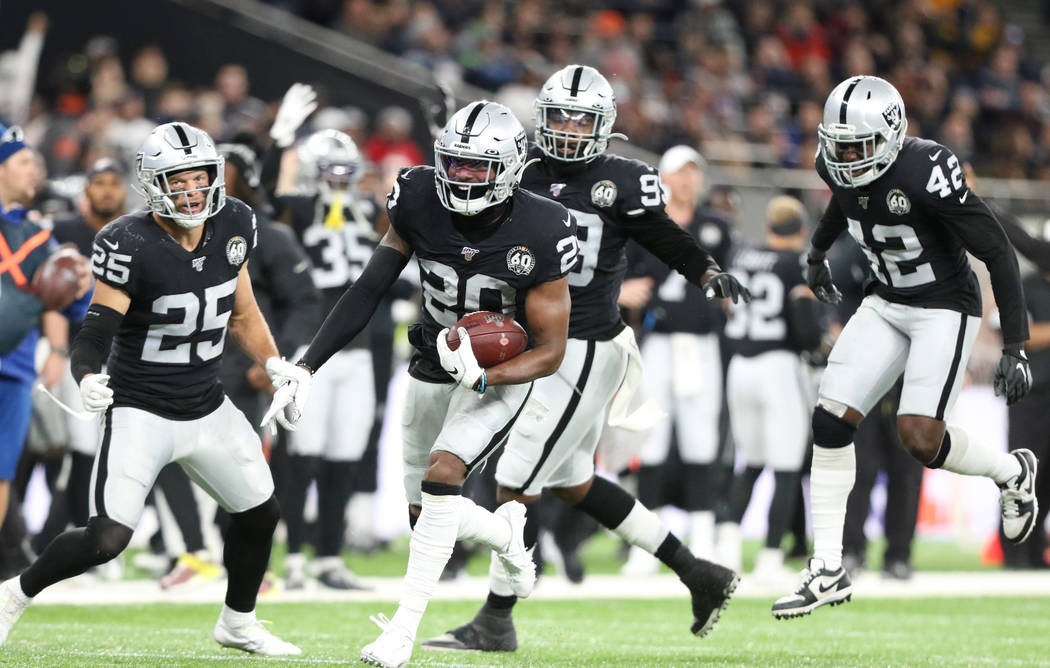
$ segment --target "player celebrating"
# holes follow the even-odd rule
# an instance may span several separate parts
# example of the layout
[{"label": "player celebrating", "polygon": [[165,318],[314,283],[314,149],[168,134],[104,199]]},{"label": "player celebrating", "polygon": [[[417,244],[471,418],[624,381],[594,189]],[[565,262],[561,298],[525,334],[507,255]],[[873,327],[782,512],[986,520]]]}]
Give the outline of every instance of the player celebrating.
[{"label": "player celebrating", "polygon": [[[523,543],[524,505],[506,502],[492,514],[461,495],[463,483],[506,438],[512,424],[527,406],[535,379],[555,373],[564,355],[570,308],[567,273],[578,261],[574,220],[562,206],[517,188],[526,162],[527,141],[524,129],[505,106],[480,100],[453,114],[434,143],[436,168],[416,167],[401,172],[387,200],[390,227],[365,269],[333,309],[294,371],[274,382],[280,385],[268,415],[290,424],[303,411],[312,373],[344,346],[366,325],[379,301],[414,253],[418,260],[423,294],[422,320],[408,334],[417,351],[410,364],[411,381],[404,416],[405,487],[414,524],[403,594],[394,618],[373,617],[384,633],[362,650],[361,661],[391,668],[405,665],[410,658],[418,625],[457,539],[477,541],[495,550],[515,596],[528,596],[535,580],[534,564]],[[453,352],[445,341],[448,331],[464,314],[482,309],[512,315],[529,332],[532,347],[515,358],[484,370],[478,367],[465,329],[459,328],[460,344]]]},{"label": "player celebrating", "polygon": [[[664,211],[664,197],[657,171],[640,162],[604,154],[616,116],[613,89],[596,69],[572,64],[549,77],[536,100],[536,143],[529,155],[540,163],[527,171],[521,186],[565,205],[575,215],[581,256],[569,277],[572,306],[566,355],[557,375],[536,382],[528,406],[515,425],[496,471],[499,501],[537,502],[545,486],[563,501],[588,514],[632,544],[641,547],[674,570],[691,592],[694,619],[690,631],[702,637],[713,625],[739,580],[733,571],[696,557],[662,525],[658,517],[615,483],[594,475],[594,454],[604,423],[635,427],[640,416],[626,413],[641,371],[640,356],[631,331],[622,321],[616,300],[626,269],[625,244],[630,237],[706,292],[709,297],[750,299],[746,289],[717,265],[688,232],[672,221]],[[498,559],[490,565],[490,594],[473,621],[425,643],[424,647],[459,650],[514,651],[517,643],[511,612],[517,598]],[[532,547],[537,539],[536,513],[528,513],[526,547]]]},{"label": "player celebrating", "polygon": [[892,85],[878,77],[860,76],[843,81],[828,95],[820,128],[817,172],[832,190],[832,198],[812,237],[806,280],[819,299],[835,304],[841,296],[833,283],[825,253],[845,229],[866,253],[875,276],[859,309],[844,328],[829,357],[812,420],[814,447],[811,488],[814,553],[795,592],[776,601],[771,612],[778,618],[803,616],[821,605],[849,601],[853,586],[841,565],[842,533],[847,501],[855,476],[853,435],[859,421],[904,373],[897,425],[904,447],[925,466],[992,478],[1000,487],[1004,536],[1015,544],[1026,540],[1037,516],[1034,490],[1037,462],[1029,449],[1006,453],[979,441],[957,426],[944,423],[958,395],[982,313],[979,286],[965,254],[967,250],[986,264],[1001,318],[1004,346],[994,385],[1011,405],[1024,397],[1033,382],[1023,345],[1029,334],[1016,257],[999,223],[979,197],[969,189],[956,155],[936,142],[906,137],[907,122],[902,98]]},{"label": "player celebrating", "polygon": [[[250,207],[225,195],[222,159],[206,132],[177,121],[157,127],[144,142],[136,161],[137,178],[149,208],[120,217],[97,233],[91,264],[98,283],[85,321],[72,346],[72,368],[86,409],[104,414],[102,437],[92,480],[91,516],[86,528],[61,533],[21,576],[0,586],[0,644],[34,596],[48,586],[115,558],[127,545],[141,516],[146,496],[164,465],[175,461],[232,516],[223,557],[229,577],[225,604],[212,636],[222,645],[265,655],[299,655],[301,649],[272,635],[255,617],[255,599],[268,562],[273,532],[279,517],[273,482],[254,428],[224,395],[218,377],[226,332],[257,362],[264,363],[271,375],[291,364],[281,360],[268,328],[255,302],[246,264],[255,243],[255,221]],[[98,373],[105,362],[109,375]]]}]

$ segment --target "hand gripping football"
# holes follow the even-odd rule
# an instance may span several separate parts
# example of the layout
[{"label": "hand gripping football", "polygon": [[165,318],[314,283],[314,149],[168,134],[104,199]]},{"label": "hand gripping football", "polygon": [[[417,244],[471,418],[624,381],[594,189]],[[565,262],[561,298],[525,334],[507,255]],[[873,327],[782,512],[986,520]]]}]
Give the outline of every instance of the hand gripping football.
[{"label": "hand gripping football", "polygon": [[457,350],[459,342],[458,328],[463,327],[468,333],[472,350],[479,365],[483,368],[488,368],[509,360],[521,353],[527,347],[528,337],[524,329],[508,315],[487,311],[480,311],[468,314],[462,318],[448,331],[447,342],[451,350]]}]

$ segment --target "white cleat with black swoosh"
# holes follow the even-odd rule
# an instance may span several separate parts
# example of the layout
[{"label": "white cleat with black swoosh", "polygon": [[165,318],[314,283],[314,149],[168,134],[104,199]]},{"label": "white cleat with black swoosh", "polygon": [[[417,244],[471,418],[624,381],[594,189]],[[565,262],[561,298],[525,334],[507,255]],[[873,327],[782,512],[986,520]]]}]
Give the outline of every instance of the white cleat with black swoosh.
[{"label": "white cleat with black swoosh", "polygon": [[776,601],[772,607],[772,615],[778,619],[792,618],[806,615],[822,605],[837,605],[850,600],[852,595],[852,583],[845,569],[841,566],[835,570],[826,569],[823,559],[811,558],[806,569],[801,572],[799,585],[795,592]]}]

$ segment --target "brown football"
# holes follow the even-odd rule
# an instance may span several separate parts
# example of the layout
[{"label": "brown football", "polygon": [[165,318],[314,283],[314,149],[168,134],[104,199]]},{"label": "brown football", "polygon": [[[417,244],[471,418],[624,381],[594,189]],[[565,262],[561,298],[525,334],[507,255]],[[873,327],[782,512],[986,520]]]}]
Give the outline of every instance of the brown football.
[{"label": "brown football", "polygon": [[513,358],[525,350],[528,342],[528,335],[522,327],[509,316],[499,313],[487,311],[480,311],[468,314],[459,320],[447,335],[447,342],[451,350],[456,350],[460,344],[458,330],[461,326],[467,331],[474,356],[482,368],[489,368]]},{"label": "brown football", "polygon": [[46,261],[39,267],[32,280],[32,291],[43,303],[45,310],[62,310],[71,304],[75,299],[78,286],[78,281],[76,269],[80,256],[76,249],[71,247],[63,247],[50,255]]}]

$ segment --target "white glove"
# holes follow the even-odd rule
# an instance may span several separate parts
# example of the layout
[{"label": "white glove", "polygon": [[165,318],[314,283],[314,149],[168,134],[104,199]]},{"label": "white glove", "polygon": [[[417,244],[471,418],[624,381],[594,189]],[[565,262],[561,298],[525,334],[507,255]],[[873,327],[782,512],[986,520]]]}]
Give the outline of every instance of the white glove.
[{"label": "white glove", "polygon": [[104,412],[113,402],[113,390],[108,387],[109,374],[90,374],[83,377],[79,385],[82,400],[85,410],[92,412]]},{"label": "white glove", "polygon": [[307,369],[276,357],[271,357],[266,361],[265,369],[276,389],[270,407],[262,419],[260,426],[265,427],[271,424],[274,419],[287,430],[294,431],[307,401],[312,377]]},{"label": "white glove", "polygon": [[447,336],[450,330],[446,328],[439,333],[437,341],[437,347],[442,367],[462,386],[483,394],[486,387],[486,379],[485,372],[479,365],[472,351],[469,335],[465,329],[461,327],[458,329],[459,339],[459,345],[455,351],[450,349],[447,342]]},{"label": "white glove", "polygon": [[270,130],[270,134],[279,148],[286,148],[294,142],[296,132],[308,116],[317,108],[316,93],[310,85],[301,83],[294,83],[285,94],[273,124]]}]

